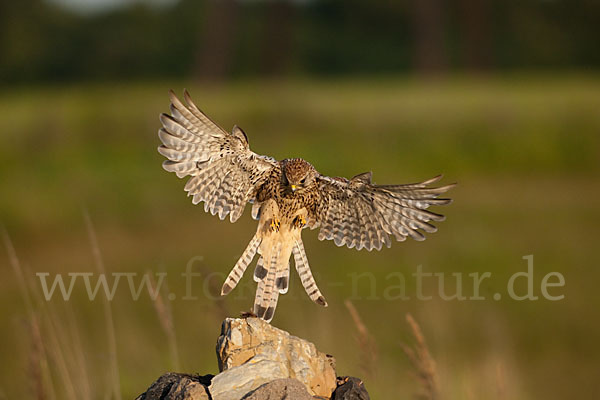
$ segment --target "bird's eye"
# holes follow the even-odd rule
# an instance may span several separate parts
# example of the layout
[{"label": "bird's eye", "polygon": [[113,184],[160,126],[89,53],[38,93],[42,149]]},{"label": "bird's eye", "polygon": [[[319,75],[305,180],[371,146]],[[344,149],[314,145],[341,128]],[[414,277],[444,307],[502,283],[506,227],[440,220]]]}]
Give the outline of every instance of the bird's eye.
[{"label": "bird's eye", "polygon": [[304,179],[300,180],[300,183],[303,184],[305,183],[306,178],[302,178]]}]

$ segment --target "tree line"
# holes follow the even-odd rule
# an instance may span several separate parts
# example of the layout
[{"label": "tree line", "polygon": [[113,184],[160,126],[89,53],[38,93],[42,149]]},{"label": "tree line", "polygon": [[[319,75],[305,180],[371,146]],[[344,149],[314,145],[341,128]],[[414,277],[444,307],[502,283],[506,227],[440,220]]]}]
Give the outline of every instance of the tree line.
[{"label": "tree line", "polygon": [[26,82],[116,79],[172,78],[184,76],[215,80],[235,77],[308,75],[315,76],[412,73],[421,74],[437,74],[449,72],[532,69],[538,70],[597,69],[600,65],[598,42],[600,35],[600,2],[592,0],[422,0],[414,1],[378,0],[182,0],[168,7],[151,7],[134,3],[127,7],[92,15],[80,15],[43,0],[3,1],[0,5],[0,76],[3,84]]}]

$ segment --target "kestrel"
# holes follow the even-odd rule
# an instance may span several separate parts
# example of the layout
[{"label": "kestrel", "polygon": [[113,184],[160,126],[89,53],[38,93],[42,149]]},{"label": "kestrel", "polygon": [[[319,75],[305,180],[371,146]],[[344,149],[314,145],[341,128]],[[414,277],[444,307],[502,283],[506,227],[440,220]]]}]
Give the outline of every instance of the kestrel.
[{"label": "kestrel", "polygon": [[235,288],[246,269],[258,252],[259,256],[254,273],[254,280],[258,283],[253,308],[254,314],[268,322],[273,318],[279,295],[288,292],[290,260],[292,253],[297,271],[309,298],[323,307],[327,304],[312,275],[301,237],[303,227],[320,228],[318,238],[332,240],[336,245],[369,250],[390,247],[393,236],[398,242],[410,237],[420,241],[426,239],[422,232],[431,233],[437,230],[429,221],[442,221],[444,216],[427,210],[430,205],[448,205],[452,200],[438,197],[455,185],[431,187],[441,176],[420,183],[397,185],[375,185],[370,172],[360,174],[350,179],[322,175],[308,162],[299,158],[278,160],[251,152],[245,132],[235,125],[229,134],[206,116],[192,101],[187,91],[184,92],[185,105],[170,90],[171,114],[160,115],[162,126],[158,133],[163,144],[157,150],[169,160],[164,161],[163,168],[179,177],[191,176],[184,187],[194,204],[204,202],[204,209],[223,219],[228,215],[231,222],[238,221],[248,202],[252,203],[252,217],[259,221],[257,231],[224,282],[221,295],[225,295]]}]

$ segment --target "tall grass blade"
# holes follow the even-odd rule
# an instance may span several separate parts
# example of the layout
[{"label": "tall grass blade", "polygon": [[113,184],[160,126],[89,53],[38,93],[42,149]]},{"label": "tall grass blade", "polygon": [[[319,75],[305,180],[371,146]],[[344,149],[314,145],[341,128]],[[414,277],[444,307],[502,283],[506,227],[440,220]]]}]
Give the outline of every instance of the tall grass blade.
[{"label": "tall grass blade", "polygon": [[[111,306],[109,300],[103,295],[104,316],[106,325],[109,359],[110,364],[109,368],[111,380],[111,390],[113,395],[116,400],[121,400],[120,383],[115,332],[114,323]],[[100,250],[96,234],[88,211],[85,208],[83,214],[95,262],[96,268],[100,274],[105,274],[105,269]]]},{"label": "tall grass blade", "polygon": [[412,347],[403,343],[400,344],[410,361],[413,367],[415,375],[421,387],[421,390],[415,397],[422,400],[436,400],[440,399],[439,386],[435,362],[431,356],[424,336],[418,324],[410,314],[406,314],[406,319],[416,343]]},{"label": "tall grass blade", "polygon": [[154,308],[161,326],[167,338],[172,365],[176,371],[180,371],[180,362],[173,319],[170,303],[165,302],[164,292],[167,292],[167,298],[168,296],[168,287],[166,282],[162,282],[161,287],[157,287],[157,284],[153,274],[151,272],[147,272],[150,279],[151,285],[147,287],[151,298],[152,298],[152,290],[158,293],[153,303]]},{"label": "tall grass blade", "polygon": [[[47,351],[47,346],[42,339],[42,335],[38,316],[34,308],[31,296],[28,287],[28,281],[24,269],[17,256],[16,251],[9,236],[7,231],[2,226],[2,238],[9,257],[9,261],[17,279],[22,298],[25,303],[30,323],[32,335],[32,339],[39,352],[37,353],[41,377],[41,382],[37,382],[44,387],[38,387],[39,393],[43,393],[49,400],[56,400],[56,394],[50,370]],[[32,284],[30,283],[32,293],[36,293]]]},{"label": "tall grass blade", "polygon": [[374,339],[362,321],[358,312],[355,307],[349,299],[345,300],[345,305],[348,310],[357,329],[357,335],[356,339],[358,343],[360,351],[360,366],[364,373],[371,378],[375,378],[377,370],[378,350]]}]

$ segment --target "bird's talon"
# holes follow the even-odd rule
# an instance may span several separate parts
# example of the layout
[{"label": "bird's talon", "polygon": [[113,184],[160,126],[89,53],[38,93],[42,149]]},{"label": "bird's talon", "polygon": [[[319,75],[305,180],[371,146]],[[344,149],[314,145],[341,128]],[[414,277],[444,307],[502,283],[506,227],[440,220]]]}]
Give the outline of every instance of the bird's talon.
[{"label": "bird's talon", "polygon": [[274,219],[271,220],[271,222],[270,226],[271,230],[275,232],[279,232],[280,228],[280,222],[279,220],[274,218]]},{"label": "bird's talon", "polygon": [[295,227],[297,228],[301,228],[305,226],[307,222],[304,216],[300,215],[295,217],[293,222]]}]

